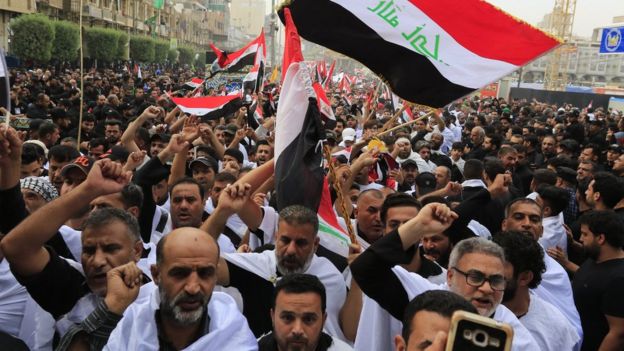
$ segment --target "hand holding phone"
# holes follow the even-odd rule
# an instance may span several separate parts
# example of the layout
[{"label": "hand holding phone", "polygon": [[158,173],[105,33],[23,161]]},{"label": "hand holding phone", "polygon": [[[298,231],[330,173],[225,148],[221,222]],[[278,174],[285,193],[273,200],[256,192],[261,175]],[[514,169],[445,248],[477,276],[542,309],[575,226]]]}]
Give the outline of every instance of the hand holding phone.
[{"label": "hand holding phone", "polygon": [[509,324],[498,322],[490,318],[484,317],[477,314],[461,311],[457,311],[453,315],[447,341],[446,351],[510,351],[513,337],[513,330]]}]

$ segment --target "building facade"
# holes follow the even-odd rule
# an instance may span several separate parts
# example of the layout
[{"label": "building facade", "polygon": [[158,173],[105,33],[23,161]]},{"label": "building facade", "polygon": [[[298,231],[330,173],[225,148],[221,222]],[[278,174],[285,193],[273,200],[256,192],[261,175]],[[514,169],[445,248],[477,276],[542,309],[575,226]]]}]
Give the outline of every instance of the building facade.
[{"label": "building facade", "polygon": [[[97,26],[121,30],[131,34],[144,34],[167,40],[174,40],[178,45],[185,44],[196,46],[202,48],[207,48],[210,42],[223,43],[227,41],[227,32],[229,16],[229,0],[164,0],[162,9],[154,8],[154,0],[0,0],[0,45],[6,49],[10,39],[9,20],[24,13],[42,13],[53,19],[66,20],[78,23],[82,12],[84,27]],[[80,10],[81,1],[83,6]]]}]

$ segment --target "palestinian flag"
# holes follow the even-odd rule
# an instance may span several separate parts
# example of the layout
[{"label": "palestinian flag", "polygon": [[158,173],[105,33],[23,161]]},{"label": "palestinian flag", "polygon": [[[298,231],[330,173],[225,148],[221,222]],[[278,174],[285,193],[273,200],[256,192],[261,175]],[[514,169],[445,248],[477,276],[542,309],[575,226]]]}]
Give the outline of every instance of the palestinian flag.
[{"label": "palestinian flag", "polygon": [[211,71],[213,74],[220,71],[225,71],[232,72],[239,71],[242,67],[255,64],[257,52],[261,52],[263,57],[266,57],[266,47],[264,31],[262,30],[260,35],[241,49],[232,53],[227,53],[219,49],[211,43],[210,46],[217,56],[211,67]]},{"label": "palestinian flag", "polygon": [[221,96],[210,96],[198,97],[180,98],[172,97],[171,100],[185,113],[197,115],[202,117],[202,119],[215,119],[232,113],[238,110],[242,105],[242,101],[239,94],[235,95]]},{"label": "palestinian flag", "polygon": [[189,81],[184,84],[185,88],[194,89],[195,89],[203,85],[204,81],[203,79],[196,77],[194,77]]},{"label": "palestinian flag", "polygon": [[297,31],[291,19],[286,14],[285,45],[283,63],[284,78],[278,104],[275,131],[275,179],[277,202],[277,209],[280,210],[291,205],[302,205],[316,211],[319,207],[323,185],[324,173],[321,166],[323,161],[322,149],[318,147],[319,141],[324,139],[324,131],[308,68],[303,58],[300,41]]},{"label": "palestinian flag", "polygon": [[[441,107],[512,72],[559,45],[560,41],[503,12],[483,0],[391,0],[368,0],[364,1],[342,0],[291,0],[287,5],[303,38],[353,58],[368,67],[390,85],[392,91],[405,100],[434,107]],[[278,12],[283,22],[283,9]],[[309,16],[320,12],[324,16]]]}]

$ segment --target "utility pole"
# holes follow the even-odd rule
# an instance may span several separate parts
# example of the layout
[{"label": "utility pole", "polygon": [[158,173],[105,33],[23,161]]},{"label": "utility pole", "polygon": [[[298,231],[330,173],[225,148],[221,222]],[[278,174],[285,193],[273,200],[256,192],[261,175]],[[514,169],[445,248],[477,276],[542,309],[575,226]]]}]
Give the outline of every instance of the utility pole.
[{"label": "utility pole", "polygon": [[273,67],[275,67],[277,63],[276,62],[276,52],[277,46],[276,48],[277,24],[277,18],[276,11],[275,6],[276,8],[275,0],[271,0],[271,18],[270,22],[271,40],[271,63]]}]

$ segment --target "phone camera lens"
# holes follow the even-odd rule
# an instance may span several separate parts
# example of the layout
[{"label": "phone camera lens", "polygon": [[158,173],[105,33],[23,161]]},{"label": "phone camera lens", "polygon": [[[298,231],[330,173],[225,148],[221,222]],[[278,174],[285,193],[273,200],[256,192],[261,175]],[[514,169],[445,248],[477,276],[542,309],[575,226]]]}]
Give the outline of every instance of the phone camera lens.
[{"label": "phone camera lens", "polygon": [[483,347],[487,345],[488,343],[488,337],[487,333],[481,330],[476,330],[474,333],[473,340],[474,344],[478,346]]}]

